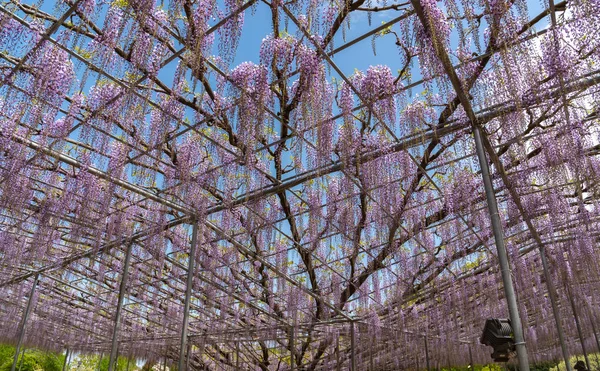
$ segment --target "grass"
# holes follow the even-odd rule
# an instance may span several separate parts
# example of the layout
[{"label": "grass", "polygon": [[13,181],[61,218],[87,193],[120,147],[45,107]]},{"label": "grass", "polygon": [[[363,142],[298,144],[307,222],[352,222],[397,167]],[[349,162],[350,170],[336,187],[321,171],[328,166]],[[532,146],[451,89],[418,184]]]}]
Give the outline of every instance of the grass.
[{"label": "grass", "polygon": [[[591,371],[600,371],[600,353],[588,353],[588,358],[590,362]],[[557,366],[550,369],[550,371],[566,371],[565,362],[561,361]],[[570,363],[573,367],[577,361],[581,360],[585,362],[583,355],[579,355],[570,357]]]}]

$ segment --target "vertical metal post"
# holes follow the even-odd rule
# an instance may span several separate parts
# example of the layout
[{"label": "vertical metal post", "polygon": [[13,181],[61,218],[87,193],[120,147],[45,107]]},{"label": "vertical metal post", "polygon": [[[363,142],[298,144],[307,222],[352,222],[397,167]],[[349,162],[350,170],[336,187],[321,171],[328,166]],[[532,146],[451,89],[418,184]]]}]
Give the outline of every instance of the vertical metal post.
[{"label": "vertical metal post", "polygon": [[336,369],[337,371],[341,371],[340,357],[339,354],[339,333],[336,339],[336,346],[335,350],[336,362]]},{"label": "vertical metal post", "polygon": [[236,341],[236,371],[240,371],[240,367],[239,362],[240,359],[239,354],[240,356],[239,347],[239,341]]},{"label": "vertical metal post", "polygon": [[571,290],[567,290],[567,294],[569,295],[569,299],[573,313],[579,338],[587,369],[591,371],[591,366],[584,342],[584,338],[583,334],[578,315],[578,313],[573,296]]},{"label": "vertical metal post", "polygon": [[295,370],[296,361],[295,360],[295,325],[290,327],[290,370],[293,371]]},{"label": "vertical metal post", "polygon": [[167,362],[167,358],[165,355],[163,365],[163,371],[166,371],[167,365],[166,366]]},{"label": "vertical metal post", "polygon": [[21,371],[23,365],[24,359],[25,347],[24,347],[22,352],[21,353],[21,358],[19,364],[19,371]]},{"label": "vertical metal post", "polygon": [[67,365],[66,371],[69,371],[70,367],[71,360],[72,362],[73,360],[73,353],[71,350],[67,363],[66,367]]},{"label": "vertical metal post", "polygon": [[374,343],[370,342],[369,349],[369,355],[370,371],[374,371],[375,370],[374,367],[373,350],[373,344]]},{"label": "vertical metal post", "polygon": [[501,273],[506,298],[512,327],[519,366],[520,371],[529,371],[529,363],[518,306],[511,274],[504,238],[504,234],[501,222],[497,203],[490,175],[489,167],[482,142],[482,134],[480,128],[472,121],[472,125],[475,141],[477,154],[483,179],[487,202],[488,209],[490,216]]},{"label": "vertical metal post", "polygon": [[100,371],[101,369],[101,364],[103,356],[103,353],[100,353],[100,358],[99,356],[97,371]]},{"label": "vertical metal post", "polygon": [[117,352],[115,360],[115,369],[118,369],[120,353],[120,343],[121,342],[117,341]]},{"label": "vertical metal post", "polygon": [[65,371],[67,371],[68,361],[70,354],[70,352],[68,348],[67,347],[66,352],[65,359],[62,370]]},{"label": "vertical metal post", "polygon": [[198,223],[194,219],[193,224],[192,238],[188,262],[188,266],[186,286],[186,291],[184,305],[183,321],[180,345],[180,351],[178,363],[178,371],[184,371],[186,353],[188,337],[189,313],[193,282],[195,260],[198,228]]},{"label": "vertical metal post", "polygon": [[550,272],[547,259],[546,250],[544,246],[540,246],[539,250],[543,271],[545,283],[548,291],[548,295],[550,300],[560,345],[564,360],[566,365],[567,371],[572,371],[572,369],[569,360],[570,358],[566,344],[563,330],[561,317],[557,302],[557,292],[554,286]]},{"label": "vertical metal post", "polygon": [[33,299],[35,292],[36,287],[39,280],[39,273],[35,275],[30,294],[23,318],[23,319],[20,325],[18,342],[15,351],[13,362],[11,367],[11,371],[16,371],[16,366],[24,339],[26,329],[26,325],[32,308]]},{"label": "vertical metal post", "polygon": [[190,368],[190,360],[192,357],[192,342],[188,341],[187,348],[186,366],[186,370],[189,370]]},{"label": "vertical metal post", "polygon": [[600,341],[598,337],[598,335],[594,321],[594,318],[590,318],[590,320],[592,328],[596,342],[599,353],[600,351]]},{"label": "vertical metal post", "polygon": [[114,324],[113,333],[109,363],[108,371],[114,371],[114,363],[116,362],[118,349],[118,342],[120,326],[120,322],[123,303],[127,284],[129,267],[133,244],[134,243],[130,242],[127,247],[120,285],[117,305]]},{"label": "vertical metal post", "polygon": [[[590,314],[590,321],[592,329],[598,350],[600,353],[600,339],[599,341],[597,330],[594,321],[594,316],[589,307],[588,306],[588,310]],[[600,361],[597,353],[594,353],[595,355],[597,365],[600,366]]]},{"label": "vertical metal post", "polygon": [[472,352],[471,346],[469,343],[469,360],[471,368],[472,369],[474,368]]},{"label": "vertical metal post", "polygon": [[[600,353],[600,343],[596,329],[593,318],[591,318],[592,329],[594,334],[594,336],[598,350]],[[597,370],[599,366],[600,368],[600,358],[598,354],[598,353],[594,352],[595,357],[596,361],[596,368]]]},{"label": "vertical metal post", "polygon": [[428,344],[427,338],[428,337],[424,336],[425,349],[426,363],[426,367],[427,371],[430,371],[430,361],[429,357]]},{"label": "vertical metal post", "polygon": [[350,371],[356,371],[355,352],[355,336],[354,321],[351,321],[350,324],[351,333],[350,334],[351,336],[350,341],[351,339],[351,343],[350,347],[351,347]]}]

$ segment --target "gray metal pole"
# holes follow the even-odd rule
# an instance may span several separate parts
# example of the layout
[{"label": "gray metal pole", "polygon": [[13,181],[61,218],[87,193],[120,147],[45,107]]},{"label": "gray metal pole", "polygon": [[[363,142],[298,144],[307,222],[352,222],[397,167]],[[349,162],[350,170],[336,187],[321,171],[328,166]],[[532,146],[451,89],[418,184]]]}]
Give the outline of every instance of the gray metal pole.
[{"label": "gray metal pole", "polygon": [[339,351],[339,333],[336,339],[336,346],[335,350],[336,360],[336,369],[337,371],[341,371],[341,367]]},{"label": "gray metal pole", "polygon": [[66,371],[69,371],[70,368],[70,364],[73,359],[73,353],[71,350],[67,363],[67,367]]},{"label": "gray metal pole", "polygon": [[586,348],[585,346],[583,334],[578,315],[578,313],[573,296],[571,290],[567,290],[568,296],[569,294],[569,299],[573,313],[579,338],[587,369],[591,371],[591,366]]},{"label": "gray metal pole", "polygon": [[354,321],[350,322],[351,336],[350,341],[351,339],[351,346],[350,344],[351,349],[350,370],[352,371],[356,371],[355,352],[355,336]]},{"label": "gray metal pole", "polygon": [[547,259],[546,250],[542,244],[539,249],[545,282],[547,288],[552,309],[560,345],[567,371],[573,371],[569,361],[570,358],[566,344],[563,330],[561,317],[557,302],[557,294],[550,272]]},{"label": "gray metal pole", "polygon": [[427,371],[430,371],[430,361],[429,357],[428,344],[427,338],[425,335],[424,337],[426,362],[426,367]]},{"label": "gray metal pole", "polygon": [[132,251],[133,243],[129,243],[126,252],[125,258],[120,285],[114,325],[108,371],[114,371],[114,363],[116,362],[118,349],[118,342],[121,318],[122,307],[126,289],[128,277],[128,273],[131,255]]},{"label": "gray metal pole", "polygon": [[184,304],[183,323],[181,336],[179,360],[178,361],[178,371],[184,371],[188,336],[189,315],[189,311],[192,291],[194,271],[194,264],[195,260],[198,228],[198,223],[194,219],[193,224],[192,238],[188,262],[188,268],[186,286],[186,291]]},{"label": "gray metal pole", "polygon": [[290,331],[290,363],[291,361],[290,370],[293,371],[295,370],[295,326],[291,326]]},{"label": "gray metal pole", "polygon": [[373,350],[373,341],[369,342],[369,370],[371,371],[375,371],[374,368]]},{"label": "gray metal pole", "polygon": [[507,252],[504,239],[504,234],[499,215],[498,207],[490,175],[489,166],[486,157],[481,137],[482,135],[480,128],[472,121],[472,126],[475,140],[476,148],[485,189],[487,204],[490,216],[498,257],[505,294],[508,306],[509,314],[514,337],[518,361],[520,371],[529,371],[529,363],[518,306],[511,275]]},{"label": "gray metal pole", "polygon": [[70,354],[70,352],[68,348],[67,347],[66,352],[65,359],[62,370],[65,371],[67,370],[68,361]]},{"label": "gray metal pole", "polygon": [[236,341],[236,371],[240,371],[239,358],[240,360],[239,354],[240,356],[239,349],[239,341]]},{"label": "gray metal pole", "polygon": [[24,347],[22,352],[21,353],[21,358],[19,364],[19,371],[21,371],[23,364],[24,359],[25,347]]},{"label": "gray metal pole", "polygon": [[188,341],[187,348],[186,366],[186,370],[189,370],[190,368],[190,360],[192,357],[192,342]]},{"label": "gray metal pole", "polygon": [[[599,353],[600,351],[600,339],[599,341],[597,330],[594,322],[594,318],[593,313],[589,309],[588,307],[588,311],[590,312],[590,321],[592,329],[598,350]],[[596,359],[599,366],[600,366],[600,362],[598,362],[598,355],[596,352]]]},{"label": "gray metal pole", "polygon": [[599,341],[597,330],[594,322],[594,318],[590,318],[590,321],[596,342],[598,350],[599,353],[600,351],[600,339]]},{"label": "gray metal pole", "polygon": [[35,275],[27,305],[20,327],[19,332],[19,337],[17,345],[15,351],[13,362],[11,367],[11,371],[16,371],[16,366],[24,339],[26,329],[26,325],[32,308],[33,299],[35,292],[36,287],[39,280],[39,273]]},{"label": "gray metal pole", "polygon": [[471,345],[469,345],[469,360],[471,368],[472,369],[474,368],[472,352]]}]

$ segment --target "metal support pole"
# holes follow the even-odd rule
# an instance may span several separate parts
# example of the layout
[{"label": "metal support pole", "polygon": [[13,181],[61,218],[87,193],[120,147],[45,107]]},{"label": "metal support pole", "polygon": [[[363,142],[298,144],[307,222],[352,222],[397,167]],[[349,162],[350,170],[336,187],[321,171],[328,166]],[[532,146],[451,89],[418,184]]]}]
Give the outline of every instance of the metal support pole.
[{"label": "metal support pole", "polygon": [[34,279],[28,300],[27,306],[24,313],[22,322],[21,323],[19,331],[19,337],[17,345],[15,351],[13,362],[11,367],[11,371],[16,371],[16,366],[24,339],[26,329],[26,325],[32,308],[33,299],[35,292],[36,287],[39,280],[39,274],[36,274]]},{"label": "metal support pole", "polygon": [[240,371],[240,367],[239,362],[240,359],[239,354],[240,356],[239,347],[239,341],[237,341],[236,344],[236,371]]},{"label": "metal support pole", "polygon": [[72,362],[73,360],[73,352],[71,351],[69,355],[69,357],[67,363],[67,370],[65,371],[69,371],[70,367],[71,360]]},{"label": "metal support pole", "polygon": [[472,352],[471,345],[469,345],[469,360],[471,368],[472,369],[474,368]]},{"label": "metal support pole", "polygon": [[114,324],[113,333],[109,363],[108,371],[114,371],[114,363],[116,362],[118,349],[118,342],[120,326],[120,322],[123,303],[124,298],[127,284],[129,267],[133,244],[130,242],[127,247],[120,285],[117,305]]},{"label": "metal support pole", "polygon": [[24,347],[22,352],[21,353],[21,358],[19,364],[19,371],[21,371],[23,365],[24,359],[25,347]]},{"label": "metal support pole", "polygon": [[186,366],[186,370],[189,370],[190,368],[190,360],[192,357],[192,342],[188,341],[187,348]]},{"label": "metal support pole", "polygon": [[117,352],[115,360],[115,369],[118,369],[120,353],[120,342],[117,342]]},{"label": "metal support pole", "polygon": [[370,366],[369,370],[372,371],[374,371],[374,367],[373,350],[373,342],[370,342],[369,345],[369,360]]},{"label": "metal support pole", "polygon": [[167,362],[167,358],[165,355],[163,365],[163,371],[166,371],[167,365],[166,366]]},{"label": "metal support pole", "polygon": [[296,366],[295,357],[295,326],[291,326],[290,331],[290,370],[293,371],[295,370],[295,364]]},{"label": "metal support pole", "polygon": [[65,359],[62,370],[65,371],[67,371],[68,364],[68,360],[70,355],[70,352],[68,348],[67,347],[66,352]]},{"label": "metal support pole", "polygon": [[195,260],[198,228],[198,224],[195,219],[193,222],[192,238],[188,262],[188,266],[186,286],[186,291],[184,305],[183,321],[180,346],[180,351],[178,363],[178,371],[184,371],[186,353],[188,338],[189,313],[192,290],[194,271],[194,264]]},{"label": "metal support pole", "polygon": [[336,339],[336,346],[335,350],[336,362],[336,369],[337,371],[341,371],[341,367],[339,351],[339,333]]},{"label": "metal support pole", "polygon": [[104,354],[102,353],[101,353],[99,358],[98,363],[97,371],[100,371],[101,367],[101,365],[102,359]]},{"label": "metal support pole", "polygon": [[598,337],[598,335],[594,321],[594,320],[592,317],[590,320],[592,328],[596,342],[598,350],[599,353],[600,351],[600,341]]},{"label": "metal support pole", "polygon": [[354,323],[353,320],[350,324],[351,334],[350,332],[351,338],[351,343],[350,347],[351,347],[350,371],[356,371],[355,352],[355,336]]},{"label": "metal support pole", "polygon": [[520,371],[529,371],[529,363],[518,306],[510,269],[507,252],[504,239],[504,234],[499,214],[498,207],[490,175],[489,166],[486,158],[481,136],[482,136],[481,129],[472,122],[473,131],[475,139],[476,149],[482,175],[486,196],[497,252],[505,294],[508,306],[509,314],[514,337],[519,367]]},{"label": "metal support pole", "polygon": [[573,313],[579,338],[587,369],[591,371],[591,366],[586,348],[585,346],[583,334],[578,315],[578,313],[573,296],[571,290],[567,290],[567,294],[569,295],[569,299]]},{"label": "metal support pole", "polygon": [[550,272],[547,259],[546,250],[543,245],[540,245],[539,251],[542,264],[544,278],[550,300],[558,336],[559,342],[561,346],[562,355],[566,365],[567,371],[573,371],[569,361],[570,358],[566,344],[563,330],[561,317],[557,302],[557,294]]},{"label": "metal support pole", "polygon": [[[589,306],[588,309],[590,313],[590,321],[592,329],[596,343],[598,351],[599,353],[600,351],[600,342],[597,331],[594,321],[594,317],[592,312],[589,310]],[[595,356],[597,364],[600,366],[600,362],[598,358],[598,354],[596,353],[595,352]]]},{"label": "metal support pole", "polygon": [[428,343],[427,338],[428,337],[424,336],[425,349],[426,363],[426,367],[427,371],[430,371],[430,361],[429,356]]}]

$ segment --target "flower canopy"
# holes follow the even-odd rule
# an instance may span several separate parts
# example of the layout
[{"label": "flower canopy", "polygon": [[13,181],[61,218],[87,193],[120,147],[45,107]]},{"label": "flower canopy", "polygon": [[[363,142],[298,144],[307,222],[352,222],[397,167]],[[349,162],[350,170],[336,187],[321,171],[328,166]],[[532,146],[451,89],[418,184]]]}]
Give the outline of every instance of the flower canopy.
[{"label": "flower canopy", "polygon": [[[413,0],[406,2],[379,0],[61,0],[53,1],[1,0],[0,5],[0,339],[15,343],[23,331],[25,344],[46,349],[109,353],[114,331],[120,355],[177,362],[183,329],[187,331],[189,369],[316,370],[395,370],[489,362],[489,350],[478,343],[485,318],[509,316],[473,133],[482,133],[530,360],[551,360],[561,355],[556,323],[562,328],[567,351],[595,348],[596,324],[600,318],[599,219],[600,0]],[[547,259],[549,272],[542,274],[542,258]],[[581,323],[579,337],[573,315]]]}]

